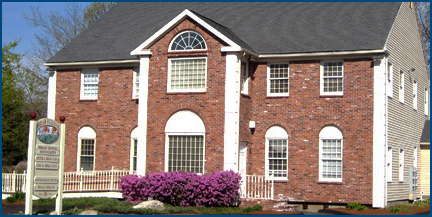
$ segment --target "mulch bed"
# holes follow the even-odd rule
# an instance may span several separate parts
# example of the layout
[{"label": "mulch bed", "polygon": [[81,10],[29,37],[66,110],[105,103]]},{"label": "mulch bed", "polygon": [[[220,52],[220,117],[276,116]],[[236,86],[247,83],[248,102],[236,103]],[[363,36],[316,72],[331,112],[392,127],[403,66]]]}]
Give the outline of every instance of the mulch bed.
[{"label": "mulch bed", "polygon": [[429,206],[423,207],[418,207],[415,206],[411,207],[407,207],[404,209],[413,210],[412,212],[401,211],[397,214],[392,212],[391,213],[389,209],[371,209],[360,211],[356,210],[352,210],[349,208],[336,208],[332,209],[320,210],[320,212],[326,213],[330,213],[342,215],[420,215],[425,215],[429,213],[430,213],[430,208]]}]

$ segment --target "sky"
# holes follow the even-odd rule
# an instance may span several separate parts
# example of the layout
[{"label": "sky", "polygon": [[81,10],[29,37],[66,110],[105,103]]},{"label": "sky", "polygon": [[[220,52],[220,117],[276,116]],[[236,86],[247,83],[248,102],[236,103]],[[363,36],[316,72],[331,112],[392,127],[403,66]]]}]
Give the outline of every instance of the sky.
[{"label": "sky", "polygon": [[[31,51],[33,43],[36,43],[35,34],[39,29],[29,26],[24,19],[23,14],[24,13],[30,14],[30,6],[36,7],[39,6],[41,11],[44,11],[49,13],[53,11],[63,12],[66,6],[67,2],[2,2],[2,46],[10,42],[20,40],[19,44],[14,50],[15,54],[16,53],[24,54]],[[89,2],[85,2],[82,4],[89,4]]]}]

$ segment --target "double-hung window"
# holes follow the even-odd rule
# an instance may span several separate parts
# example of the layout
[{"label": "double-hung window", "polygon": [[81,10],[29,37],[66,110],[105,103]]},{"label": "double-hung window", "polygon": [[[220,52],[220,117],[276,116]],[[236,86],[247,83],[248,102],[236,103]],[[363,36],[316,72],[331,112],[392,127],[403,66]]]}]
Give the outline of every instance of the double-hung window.
[{"label": "double-hung window", "polygon": [[270,96],[289,96],[289,64],[270,64],[268,65],[267,82],[267,95]]},{"label": "double-hung window", "polygon": [[248,65],[247,63],[242,61],[241,64],[241,93],[247,95],[248,93],[249,74],[248,71]]},{"label": "double-hung window", "polygon": [[343,74],[344,69],[342,61],[333,61],[331,62],[322,62],[321,64],[321,68],[320,72],[321,76],[320,87],[320,94],[323,95],[343,95]]},{"label": "double-hung window", "polygon": [[92,70],[84,70],[81,74],[81,93],[80,98],[85,100],[88,99],[92,100],[98,98],[98,90],[99,76],[99,72],[96,68]]},{"label": "double-hung window", "polygon": [[320,149],[319,172],[319,181],[342,182],[343,164],[343,137],[341,131],[337,128],[333,126],[327,126],[322,129],[319,136]]},{"label": "double-hung window", "polygon": [[[168,73],[167,92],[206,92],[207,70],[207,57],[180,57],[178,58],[170,58],[168,61]],[[175,36],[171,42],[169,52],[182,52],[205,51],[207,48],[204,38],[198,32],[192,31],[184,31]]]},{"label": "double-hung window", "polygon": [[387,92],[388,97],[394,98],[393,97],[393,65],[390,63],[388,63],[387,68],[387,86],[388,94]]},{"label": "double-hung window", "polygon": [[88,127],[85,127],[81,128],[78,134],[78,166],[77,170],[80,171],[81,169],[84,171],[93,171],[95,168],[95,164],[96,138],[96,134],[94,130],[92,128]]},{"label": "double-hung window", "polygon": [[417,96],[417,81],[415,80],[413,80],[413,109],[416,110],[417,110],[418,97]]},{"label": "double-hung window", "polygon": [[135,172],[137,169],[137,148],[138,142],[137,138],[138,134],[138,129],[136,126],[131,133],[131,143],[130,160],[130,171]]},{"label": "double-hung window", "polygon": [[402,103],[404,103],[404,95],[405,87],[404,89],[405,85],[405,76],[403,71],[401,70],[400,69],[399,80],[399,101]]},{"label": "double-hung window", "polygon": [[133,72],[133,91],[132,98],[134,99],[138,99],[139,95],[139,74],[140,76],[139,68],[135,68]]},{"label": "double-hung window", "polygon": [[266,179],[283,180],[288,180],[288,135],[286,131],[281,127],[278,126],[274,126],[267,130],[266,135],[266,163],[265,161],[266,167]]}]

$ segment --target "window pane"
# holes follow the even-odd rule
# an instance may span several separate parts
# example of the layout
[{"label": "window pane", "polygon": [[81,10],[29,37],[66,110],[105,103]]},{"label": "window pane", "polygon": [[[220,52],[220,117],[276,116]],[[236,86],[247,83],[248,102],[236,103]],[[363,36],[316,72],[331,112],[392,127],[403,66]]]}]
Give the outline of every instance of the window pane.
[{"label": "window pane", "polygon": [[287,171],[288,149],[287,140],[285,139],[270,139],[269,141],[268,158],[268,166],[269,176],[273,175],[275,177],[287,177]]},{"label": "window pane", "polygon": [[206,59],[186,59],[184,60],[171,60],[171,89],[175,90],[196,89],[201,89],[205,88],[206,74],[205,75],[206,69]]},{"label": "window pane", "polygon": [[81,168],[85,171],[90,171],[94,170],[94,157],[92,156],[81,156]]},{"label": "window pane", "polygon": [[323,65],[323,91],[331,93],[332,92],[336,93],[343,92],[343,63],[341,62],[324,62]]},{"label": "window pane", "polygon": [[270,85],[270,93],[288,93],[289,91],[289,65],[287,64],[274,64],[270,65],[270,75],[269,79]]},{"label": "window pane", "polygon": [[168,156],[168,171],[181,171],[199,173],[203,174],[203,157],[204,149],[203,136],[169,136],[168,147],[169,151]]},{"label": "window pane", "polygon": [[182,33],[175,38],[173,44],[172,42],[171,50],[187,50],[202,49],[206,49],[206,46],[204,40],[202,36],[194,32],[188,32],[190,31]]}]

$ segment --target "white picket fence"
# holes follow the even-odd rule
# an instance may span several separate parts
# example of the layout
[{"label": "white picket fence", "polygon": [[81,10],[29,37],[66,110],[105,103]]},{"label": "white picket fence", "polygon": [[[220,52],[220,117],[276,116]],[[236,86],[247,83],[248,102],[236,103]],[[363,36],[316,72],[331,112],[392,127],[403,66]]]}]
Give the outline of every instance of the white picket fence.
[{"label": "white picket fence", "polygon": [[[127,175],[132,174],[130,171],[124,170],[113,170],[99,171],[91,171],[69,172],[65,172],[63,175],[64,182],[63,185],[63,192],[84,192],[107,191],[120,191],[119,186],[120,178]],[[26,178],[26,174],[17,174],[14,172],[12,173],[2,173],[2,193],[13,193],[17,191],[25,192]]]},{"label": "white picket fence", "polygon": [[[91,192],[114,191],[119,191],[120,177],[132,174],[131,171],[125,170],[113,170],[96,171],[65,172],[63,176],[64,181],[63,188],[63,192]],[[274,183],[273,179],[268,179],[263,175],[246,175],[242,180],[240,192],[240,197],[244,199],[274,199]],[[13,193],[17,191],[25,192],[26,178],[26,174],[16,174],[15,171],[12,173],[2,173],[2,193]]]},{"label": "white picket fence", "polygon": [[246,176],[242,178],[242,182],[240,192],[240,197],[246,199],[268,199],[273,200],[274,198],[274,182],[272,178],[268,179],[263,175],[246,175]]}]

